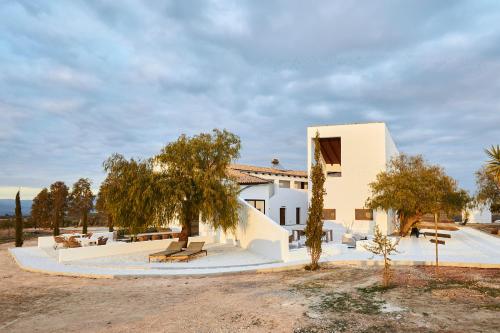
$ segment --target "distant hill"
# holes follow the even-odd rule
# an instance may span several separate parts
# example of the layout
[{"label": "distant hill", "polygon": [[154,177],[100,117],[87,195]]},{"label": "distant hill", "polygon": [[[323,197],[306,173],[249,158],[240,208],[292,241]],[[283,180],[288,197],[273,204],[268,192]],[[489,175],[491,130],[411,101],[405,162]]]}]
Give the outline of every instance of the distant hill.
[{"label": "distant hill", "polygon": [[[3,216],[7,214],[12,216],[15,215],[15,200],[13,199],[0,199],[0,216]],[[21,206],[23,215],[29,215],[31,210],[32,200],[21,200]]]}]

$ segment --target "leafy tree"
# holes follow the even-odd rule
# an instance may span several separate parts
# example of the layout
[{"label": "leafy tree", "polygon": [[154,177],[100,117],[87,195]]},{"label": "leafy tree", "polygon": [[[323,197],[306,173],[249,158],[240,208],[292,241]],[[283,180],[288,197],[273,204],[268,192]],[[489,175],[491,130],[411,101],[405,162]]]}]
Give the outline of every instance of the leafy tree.
[{"label": "leafy tree", "polygon": [[107,223],[108,229],[110,232],[114,231],[113,220],[112,216],[107,207],[107,194],[109,189],[110,183],[109,175],[102,183],[99,190],[96,202],[96,208],[98,215],[100,219],[105,219]]},{"label": "leafy tree", "polygon": [[51,205],[50,201],[49,192],[47,188],[43,188],[37,195],[33,200],[31,210],[31,217],[35,228],[40,227],[51,227]]},{"label": "leafy tree", "polygon": [[460,211],[464,208],[469,199],[467,194],[464,190],[458,189],[456,181],[446,175],[441,167],[427,164],[421,156],[410,156],[402,154],[393,158],[389,163],[387,170],[378,174],[375,181],[370,183],[371,195],[367,200],[366,206],[372,209],[395,210],[400,221],[399,230],[401,236],[407,235],[413,225],[426,213],[438,213],[442,211],[449,213]]},{"label": "leafy tree", "polygon": [[23,243],[23,218],[21,209],[20,192],[21,191],[18,191],[15,198],[15,214],[16,218],[15,227],[15,246],[18,247],[22,247]]},{"label": "leafy tree", "polygon": [[500,145],[496,145],[496,148],[495,146],[491,146],[490,150],[486,149],[485,151],[487,155],[488,155],[490,159],[487,163],[487,170],[494,178],[499,185],[500,183]]},{"label": "leafy tree", "polygon": [[68,206],[68,198],[69,190],[67,186],[61,181],[57,181],[50,185],[50,189],[49,196],[51,204],[51,212],[53,232],[54,236],[60,235],[59,227],[63,224],[66,213]]},{"label": "leafy tree", "polygon": [[384,265],[383,284],[385,287],[389,287],[391,277],[390,266],[390,261],[392,260],[388,257],[395,252],[398,252],[397,249],[398,242],[392,242],[387,236],[383,235],[377,224],[374,231],[374,237],[371,244],[367,244],[363,246],[367,250],[377,255],[382,255],[384,258]]},{"label": "leafy tree", "polygon": [[94,196],[91,190],[91,181],[87,178],[81,178],[73,184],[73,187],[69,197],[69,208],[70,212],[77,216],[81,219],[82,223],[82,233],[85,234],[87,233],[88,221],[88,216],[89,212],[93,209],[94,203]]},{"label": "leafy tree", "polygon": [[174,142],[170,143],[163,148],[160,154],[156,156],[155,161],[159,166],[160,184],[163,194],[161,209],[162,218],[168,223],[177,220],[182,226],[181,239],[186,240],[191,234],[191,224],[201,219],[215,229],[221,228],[225,231],[234,229],[238,222],[238,210],[239,206],[237,198],[239,187],[236,183],[228,181],[227,169],[232,161],[239,157],[240,143],[239,137],[225,130],[215,130],[210,133],[203,133],[190,137],[182,135]]},{"label": "leafy tree", "polygon": [[311,256],[311,263],[307,268],[311,270],[317,270],[319,267],[318,262],[320,258],[322,250],[321,243],[321,239],[323,231],[323,225],[322,214],[324,202],[324,198],[325,190],[324,191],[325,176],[320,159],[321,150],[320,152],[319,133],[317,132],[314,141],[314,156],[315,162],[311,169],[312,193],[311,204],[308,211],[308,218],[305,230],[306,238],[306,245]]},{"label": "leafy tree", "polygon": [[162,202],[163,194],[159,185],[160,184],[158,174],[153,172],[153,165],[151,160],[143,160],[125,159],[122,155],[114,154],[109,159],[104,162],[104,169],[108,174],[107,179],[114,180],[105,184],[105,191],[100,193],[105,202],[99,203],[99,209],[105,208],[106,213],[111,215],[115,225],[129,230],[131,234],[135,235],[150,226],[160,224],[159,213],[161,207],[158,205]]},{"label": "leafy tree", "polygon": [[489,205],[492,212],[500,212],[500,183],[496,181],[496,180],[493,174],[488,172],[488,168],[484,167],[476,172],[476,182],[477,190],[475,196],[476,203],[481,206]]}]

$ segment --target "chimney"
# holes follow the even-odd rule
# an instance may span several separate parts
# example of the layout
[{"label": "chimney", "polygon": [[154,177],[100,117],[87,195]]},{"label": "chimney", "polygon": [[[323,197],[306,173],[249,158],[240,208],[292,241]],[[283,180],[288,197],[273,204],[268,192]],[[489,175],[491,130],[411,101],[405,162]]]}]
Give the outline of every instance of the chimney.
[{"label": "chimney", "polygon": [[272,167],[272,168],[279,169],[281,169],[281,166],[279,160],[276,158],[275,158],[271,161]]}]

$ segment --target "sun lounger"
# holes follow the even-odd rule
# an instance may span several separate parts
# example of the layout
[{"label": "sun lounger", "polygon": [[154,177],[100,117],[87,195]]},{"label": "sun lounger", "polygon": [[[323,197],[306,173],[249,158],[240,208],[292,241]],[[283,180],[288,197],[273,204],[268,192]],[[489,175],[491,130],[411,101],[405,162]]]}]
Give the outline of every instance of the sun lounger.
[{"label": "sun lounger", "polygon": [[172,260],[181,261],[187,261],[198,254],[205,253],[205,255],[208,255],[207,251],[202,249],[204,245],[205,242],[190,242],[186,250],[173,254],[166,259],[169,260],[174,261]]},{"label": "sun lounger", "polygon": [[185,241],[174,241],[169,244],[169,245],[166,250],[160,252],[154,253],[149,255],[149,262],[151,262],[151,259],[156,259],[159,261],[165,260],[170,256],[177,253],[181,252],[186,243]]}]

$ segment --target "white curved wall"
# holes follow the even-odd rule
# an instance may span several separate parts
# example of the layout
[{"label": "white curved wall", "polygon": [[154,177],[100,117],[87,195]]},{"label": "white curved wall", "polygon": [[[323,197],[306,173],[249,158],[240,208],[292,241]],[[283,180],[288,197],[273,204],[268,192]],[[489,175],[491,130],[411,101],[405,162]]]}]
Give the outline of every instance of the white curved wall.
[{"label": "white curved wall", "polygon": [[268,258],[285,262],[289,259],[288,236],[288,231],[281,227],[268,217],[241,199],[238,199],[241,205],[239,214],[240,216],[240,221],[236,230],[236,238],[239,243],[240,247],[244,248]]}]

